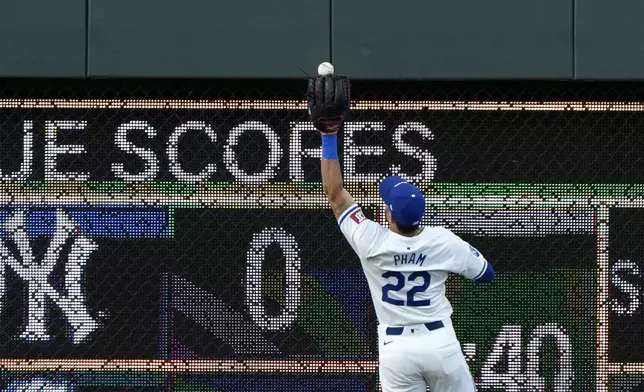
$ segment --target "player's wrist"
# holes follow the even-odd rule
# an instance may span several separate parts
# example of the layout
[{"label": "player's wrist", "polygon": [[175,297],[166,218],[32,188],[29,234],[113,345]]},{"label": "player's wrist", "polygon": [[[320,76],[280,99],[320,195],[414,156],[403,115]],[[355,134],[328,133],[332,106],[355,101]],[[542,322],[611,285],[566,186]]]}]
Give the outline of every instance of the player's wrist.
[{"label": "player's wrist", "polygon": [[322,159],[338,159],[337,144],[337,133],[329,134],[321,133],[322,145]]}]

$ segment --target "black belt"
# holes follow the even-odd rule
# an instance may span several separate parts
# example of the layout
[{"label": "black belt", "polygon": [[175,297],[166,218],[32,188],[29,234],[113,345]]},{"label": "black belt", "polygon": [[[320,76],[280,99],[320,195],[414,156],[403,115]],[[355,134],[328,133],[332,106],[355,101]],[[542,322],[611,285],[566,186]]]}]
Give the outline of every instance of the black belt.
[{"label": "black belt", "polygon": [[[436,330],[444,327],[444,325],[442,321],[434,321],[436,322],[432,322],[424,324],[425,327],[430,331]],[[386,335],[402,335],[403,332],[405,327],[387,327],[386,330]],[[410,330],[413,334],[414,330],[414,329]]]}]

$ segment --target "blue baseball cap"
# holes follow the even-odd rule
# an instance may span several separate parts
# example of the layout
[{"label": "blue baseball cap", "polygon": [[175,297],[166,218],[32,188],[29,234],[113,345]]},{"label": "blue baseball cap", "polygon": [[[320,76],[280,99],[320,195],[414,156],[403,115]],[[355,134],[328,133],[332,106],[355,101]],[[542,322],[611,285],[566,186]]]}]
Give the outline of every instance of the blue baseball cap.
[{"label": "blue baseball cap", "polygon": [[386,178],[380,183],[379,190],[380,196],[390,209],[393,217],[398,225],[408,227],[419,225],[425,212],[425,199],[423,194],[418,187],[417,187],[398,176],[391,176]]}]

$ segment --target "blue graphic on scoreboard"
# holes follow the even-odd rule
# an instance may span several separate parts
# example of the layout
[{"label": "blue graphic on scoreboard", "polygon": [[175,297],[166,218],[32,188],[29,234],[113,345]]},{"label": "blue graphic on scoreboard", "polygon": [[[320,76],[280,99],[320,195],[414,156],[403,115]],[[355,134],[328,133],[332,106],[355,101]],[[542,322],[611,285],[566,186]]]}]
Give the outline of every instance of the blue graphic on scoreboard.
[{"label": "blue graphic on scoreboard", "polygon": [[26,232],[30,238],[49,236],[55,234],[57,212],[63,212],[74,222],[80,231],[89,237],[105,237],[121,239],[152,238],[170,238],[172,234],[169,222],[169,214],[167,209],[145,209],[141,208],[131,209],[97,208],[68,208],[62,209],[38,208],[16,209],[10,209],[0,210],[0,222],[5,222],[10,216],[22,213],[26,220]]}]

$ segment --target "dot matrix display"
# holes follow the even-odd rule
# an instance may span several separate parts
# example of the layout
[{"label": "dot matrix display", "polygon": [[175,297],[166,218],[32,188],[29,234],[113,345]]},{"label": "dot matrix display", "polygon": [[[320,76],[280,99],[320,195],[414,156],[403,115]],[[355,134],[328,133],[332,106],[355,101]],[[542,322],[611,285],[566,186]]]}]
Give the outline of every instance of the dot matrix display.
[{"label": "dot matrix display", "polygon": [[[320,141],[300,101],[0,100],[2,123],[0,170],[0,299],[0,386],[7,390],[88,390],[129,387],[153,390],[272,391],[321,390],[378,391],[375,320],[367,285],[355,255],[340,233],[319,184]],[[474,245],[494,263],[499,278],[485,288],[456,277],[449,281],[446,292],[454,308],[454,325],[480,390],[609,391],[609,387],[637,390],[643,372],[641,243],[644,199],[641,153],[644,146],[642,105],[606,102],[487,102],[357,101],[339,143],[346,186],[369,217],[386,225],[376,183],[386,175],[399,174],[420,185],[427,194],[428,211],[423,224],[446,226]]]}]

